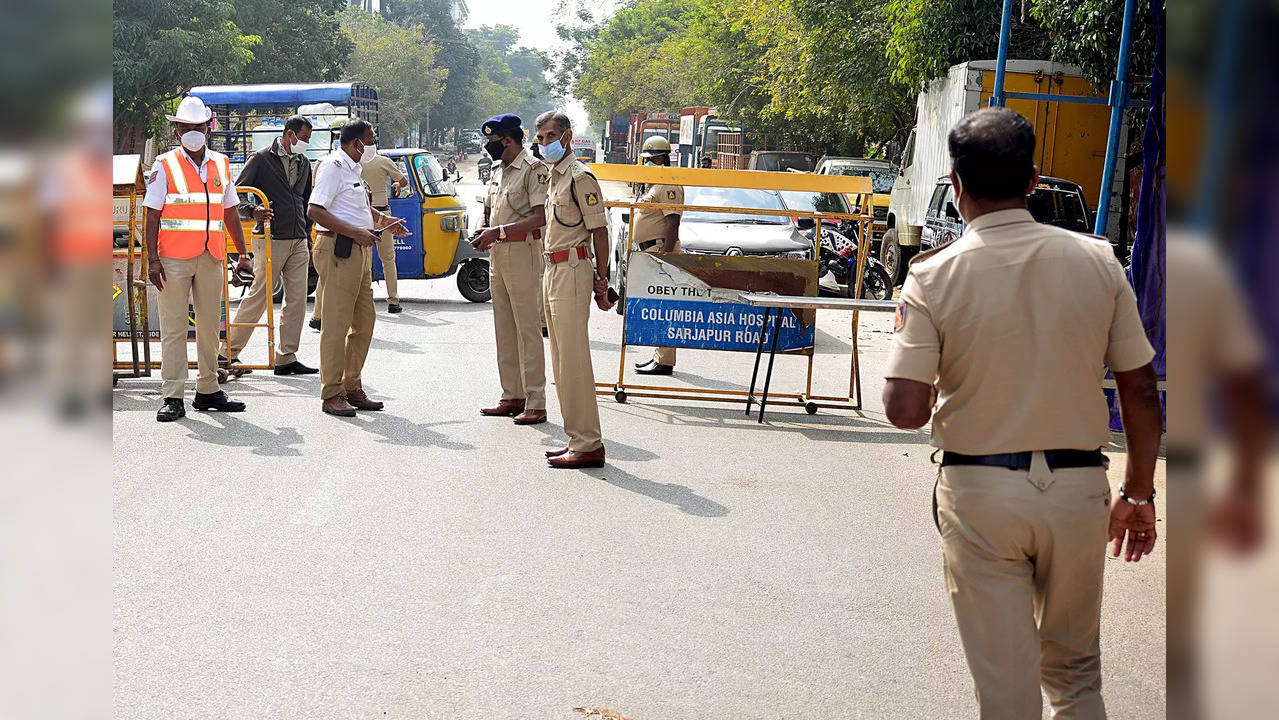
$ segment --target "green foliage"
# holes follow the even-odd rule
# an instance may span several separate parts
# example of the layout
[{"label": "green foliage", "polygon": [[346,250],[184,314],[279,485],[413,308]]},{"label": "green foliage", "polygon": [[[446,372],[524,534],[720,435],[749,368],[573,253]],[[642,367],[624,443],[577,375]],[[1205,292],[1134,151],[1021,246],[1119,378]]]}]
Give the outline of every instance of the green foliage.
[{"label": "green foliage", "polygon": [[380,110],[379,134],[385,145],[408,136],[412,124],[431,110],[443,94],[447,70],[436,67],[435,60],[439,47],[426,39],[421,27],[403,28],[378,15],[355,9],[348,9],[339,16],[342,30],[348,35],[355,48],[350,60],[350,73],[370,83],[378,89]]},{"label": "green foliage", "polygon": [[425,117],[428,125],[436,131],[446,128],[473,127],[475,122],[475,108],[480,69],[480,54],[467,40],[460,26],[464,18],[454,18],[451,0],[390,0],[385,5],[385,15],[401,27],[420,27],[423,35],[440,47],[439,64],[448,72],[442,96]]},{"label": "green foliage", "polygon": [[[1079,65],[1085,76],[1100,87],[1105,87],[1115,74],[1123,18],[1123,2],[1110,0],[1037,0],[1028,11],[1050,34],[1053,60]],[[1154,37],[1150,2],[1139,0],[1136,4],[1135,31],[1131,51],[1131,72],[1138,75],[1150,75],[1154,51]]]},{"label": "green foliage", "polygon": [[346,7],[346,0],[236,0],[236,22],[241,31],[261,36],[261,44],[254,49],[253,58],[238,81],[248,83],[340,81],[345,62],[353,48],[350,40],[341,30],[335,15]]},{"label": "green foliage", "polygon": [[496,25],[467,31],[467,39],[481,56],[481,72],[477,84],[472,120],[467,122],[467,127],[477,127],[483,120],[498,114],[508,112],[520,115],[527,130],[531,129],[533,118],[556,105],[546,78],[547,59],[541,52],[521,47],[515,47],[519,34],[517,29],[508,25]]},{"label": "green foliage", "polygon": [[115,144],[118,151],[138,152],[140,141],[159,128],[163,107],[194,85],[229,82],[253,60],[253,50],[260,45],[260,36],[243,34],[234,21],[235,9],[231,3],[202,0],[116,0],[113,16],[113,78],[115,94]]}]

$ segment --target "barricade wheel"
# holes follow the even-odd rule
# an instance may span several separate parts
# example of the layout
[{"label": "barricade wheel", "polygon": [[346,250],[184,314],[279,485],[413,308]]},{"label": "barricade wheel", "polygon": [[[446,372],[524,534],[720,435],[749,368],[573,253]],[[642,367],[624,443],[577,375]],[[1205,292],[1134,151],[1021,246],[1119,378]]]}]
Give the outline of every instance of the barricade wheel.
[{"label": "barricade wheel", "polygon": [[623,404],[627,402],[627,393],[623,390],[617,390],[615,394],[615,400],[619,403]]},{"label": "barricade wheel", "polygon": [[809,401],[805,403],[805,411],[810,415],[815,415],[818,411],[818,406],[814,401]]}]

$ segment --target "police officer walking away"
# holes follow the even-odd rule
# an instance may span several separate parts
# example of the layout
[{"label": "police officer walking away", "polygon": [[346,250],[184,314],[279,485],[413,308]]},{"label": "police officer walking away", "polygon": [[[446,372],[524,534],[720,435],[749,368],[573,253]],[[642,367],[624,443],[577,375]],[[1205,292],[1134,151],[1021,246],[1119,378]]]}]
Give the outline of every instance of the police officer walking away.
[{"label": "police officer walking away", "polygon": [[[371,194],[371,203],[374,209],[389,215],[389,202],[388,183],[391,192],[398,193],[408,182],[408,178],[389,157],[376,153],[373,158],[362,165],[362,176]],[[394,315],[403,311],[399,301],[394,236],[384,233],[378,238],[377,253],[382,265],[387,292],[387,312]]]},{"label": "police officer walking away", "polygon": [[562,111],[547,111],[536,119],[536,139],[541,147],[541,155],[551,167],[548,192],[548,216],[545,249],[546,266],[543,286],[554,375],[564,426],[569,442],[566,448],[546,452],[550,466],[560,468],[603,467],[605,460],[588,336],[589,304],[593,295],[597,305],[606,310],[611,307],[607,294],[608,252],[607,222],[602,192],[594,175],[568,151],[572,138],[571,121]]},{"label": "police officer walking away", "polygon": [[542,338],[541,287],[544,263],[542,235],[546,222],[545,206],[550,171],[540,162],[533,159],[523,146],[524,133],[519,116],[512,114],[502,114],[485,121],[480,128],[487,140],[484,151],[495,160],[501,160],[501,176],[486,210],[485,228],[476,240],[476,248],[490,252],[492,295],[498,366],[502,395],[498,405],[479,411],[485,416],[513,416],[516,425],[538,424],[546,421],[545,390],[545,362]]},{"label": "police officer walking away", "polygon": [[[1109,536],[1114,554],[1134,562],[1152,551],[1156,540],[1153,477],[1161,430],[1161,415],[1150,347],[1139,319],[1134,294],[1107,241],[1034,222],[1024,200],[1037,184],[1033,128],[1025,118],[1006,108],[986,108],[963,117],[950,132],[951,179],[966,229],[960,239],[915,259],[902,290],[884,396],[887,417],[899,428],[919,428],[928,422],[937,391],[931,438],[943,452],[935,499],[946,582],[983,718],[1040,718],[1042,685],[1057,718],[1102,718],[1099,630],[1105,545]],[[1101,447],[1110,440],[1107,405],[1100,385],[1105,366],[1115,373],[1128,448],[1126,473],[1113,504]]]},{"label": "police officer walking away", "polygon": [[[300,362],[297,358],[302,326],[305,315],[310,256],[308,245],[310,222],[307,218],[307,206],[312,188],[312,170],[306,155],[312,130],[311,122],[303,116],[296,115],[286,119],[283,134],[269,146],[254,153],[241,172],[236,185],[256,187],[266,195],[271,209],[248,202],[241,204],[241,213],[260,221],[271,220],[273,287],[283,286],[284,303],[279,323],[280,338],[276,349],[274,375],[315,374],[317,370]],[[241,301],[233,322],[240,325],[230,328],[228,356],[232,365],[236,362],[271,299],[266,292],[265,253],[259,252],[254,255],[255,276],[248,295]]]},{"label": "police officer walking away", "polygon": [[[680,252],[679,229],[682,210],[635,209],[634,244],[640,251],[652,253],[660,252],[667,253]],[[657,347],[650,360],[635,364],[637,373],[645,375],[672,375],[677,351],[673,348]],[[671,147],[668,140],[659,136],[651,136],[644,141],[640,155],[642,165],[670,166]],[[649,187],[637,202],[644,203],[684,204],[684,190],[682,186],[657,184]]]},{"label": "police officer walking away", "polygon": [[362,388],[361,374],[371,341],[375,318],[371,282],[372,248],[379,242],[373,228],[403,235],[409,234],[402,221],[371,208],[361,173],[361,166],[376,155],[376,137],[372,126],[364,120],[352,118],[341,127],[339,139],[340,146],[320,163],[307,215],[318,225],[312,259],[325,289],[321,312],[320,360],[322,409],[325,413],[347,417],[354,416],[356,410],[381,410],[385,404],[370,399]]},{"label": "police officer walking away", "polygon": [[228,157],[206,148],[212,113],[198,97],[188,96],[180,102],[176,115],[167,115],[180,146],[157,157],[144,199],[144,234],[148,256],[148,277],[159,292],[159,319],[162,348],[161,368],[163,401],[156,420],[169,423],[185,416],[184,391],[189,371],[187,347],[189,305],[194,307],[198,372],[194,409],[234,412],[244,411],[245,403],[231,400],[217,386],[217,362],[221,305],[225,280],[225,230],[230,234],[239,255],[237,271],[252,273],[237,209],[239,200],[231,181]]}]

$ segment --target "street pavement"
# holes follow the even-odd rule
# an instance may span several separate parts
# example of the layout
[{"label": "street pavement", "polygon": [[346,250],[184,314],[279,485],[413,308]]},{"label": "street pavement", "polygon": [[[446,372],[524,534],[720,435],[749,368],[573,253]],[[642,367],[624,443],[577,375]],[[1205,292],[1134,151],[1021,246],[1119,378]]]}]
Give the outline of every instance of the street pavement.
[{"label": "street pavement", "polygon": [[[865,396],[863,410],[824,410],[812,417],[796,406],[772,405],[763,425],[743,415],[742,405],[675,400],[599,398],[609,465],[597,471],[551,471],[541,452],[564,443],[553,386],[548,386],[551,423],[530,428],[479,416],[478,408],[499,399],[490,304],[469,304],[450,279],[400,282],[405,313],[388,316],[380,283],[376,334],[364,373],[366,389],[388,408],[347,421],[320,413],[318,376],[283,379],[261,370],[223,386],[249,409],[234,416],[193,412],[174,425],[156,424],[159,379],[121,381],[114,400],[114,683],[116,716],[135,718],[582,718],[574,708],[611,710],[633,720],[712,718],[974,718],[972,688],[948,604],[930,503],[935,474],[926,431],[901,431],[886,423],[879,398],[891,334],[891,316],[863,315],[859,338]],[[1112,718],[1164,717],[1164,561],[1162,547],[1140,564],[1107,561],[1103,622],[1104,694]],[[752,355],[681,350],[675,386],[744,389],[749,382]],[[819,315],[814,391],[834,395],[847,388],[850,323],[847,314]],[[596,379],[614,383],[619,367],[621,316],[595,311],[590,328]],[[804,359],[778,358],[774,392],[802,390]],[[318,365],[318,333],[304,328],[300,359]],[[463,165],[462,200],[473,206],[475,169]],[[243,355],[247,362],[266,359],[261,330]],[[1112,480],[1122,478],[1123,450],[1110,448]]]}]

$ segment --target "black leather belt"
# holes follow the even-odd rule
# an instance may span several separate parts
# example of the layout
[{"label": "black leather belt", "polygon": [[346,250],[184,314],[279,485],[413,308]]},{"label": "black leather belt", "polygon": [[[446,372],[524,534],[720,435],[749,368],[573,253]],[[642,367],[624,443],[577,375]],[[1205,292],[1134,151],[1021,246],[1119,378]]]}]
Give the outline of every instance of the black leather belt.
[{"label": "black leather belt", "polygon": [[[980,455],[970,455],[947,451],[942,456],[941,466],[955,466],[959,465],[999,467],[1014,470],[1028,470],[1031,465],[1032,452],[1026,452]],[[1050,469],[1059,469],[1102,466],[1104,457],[1100,449],[1096,450],[1059,449],[1044,451],[1046,463]]]}]

